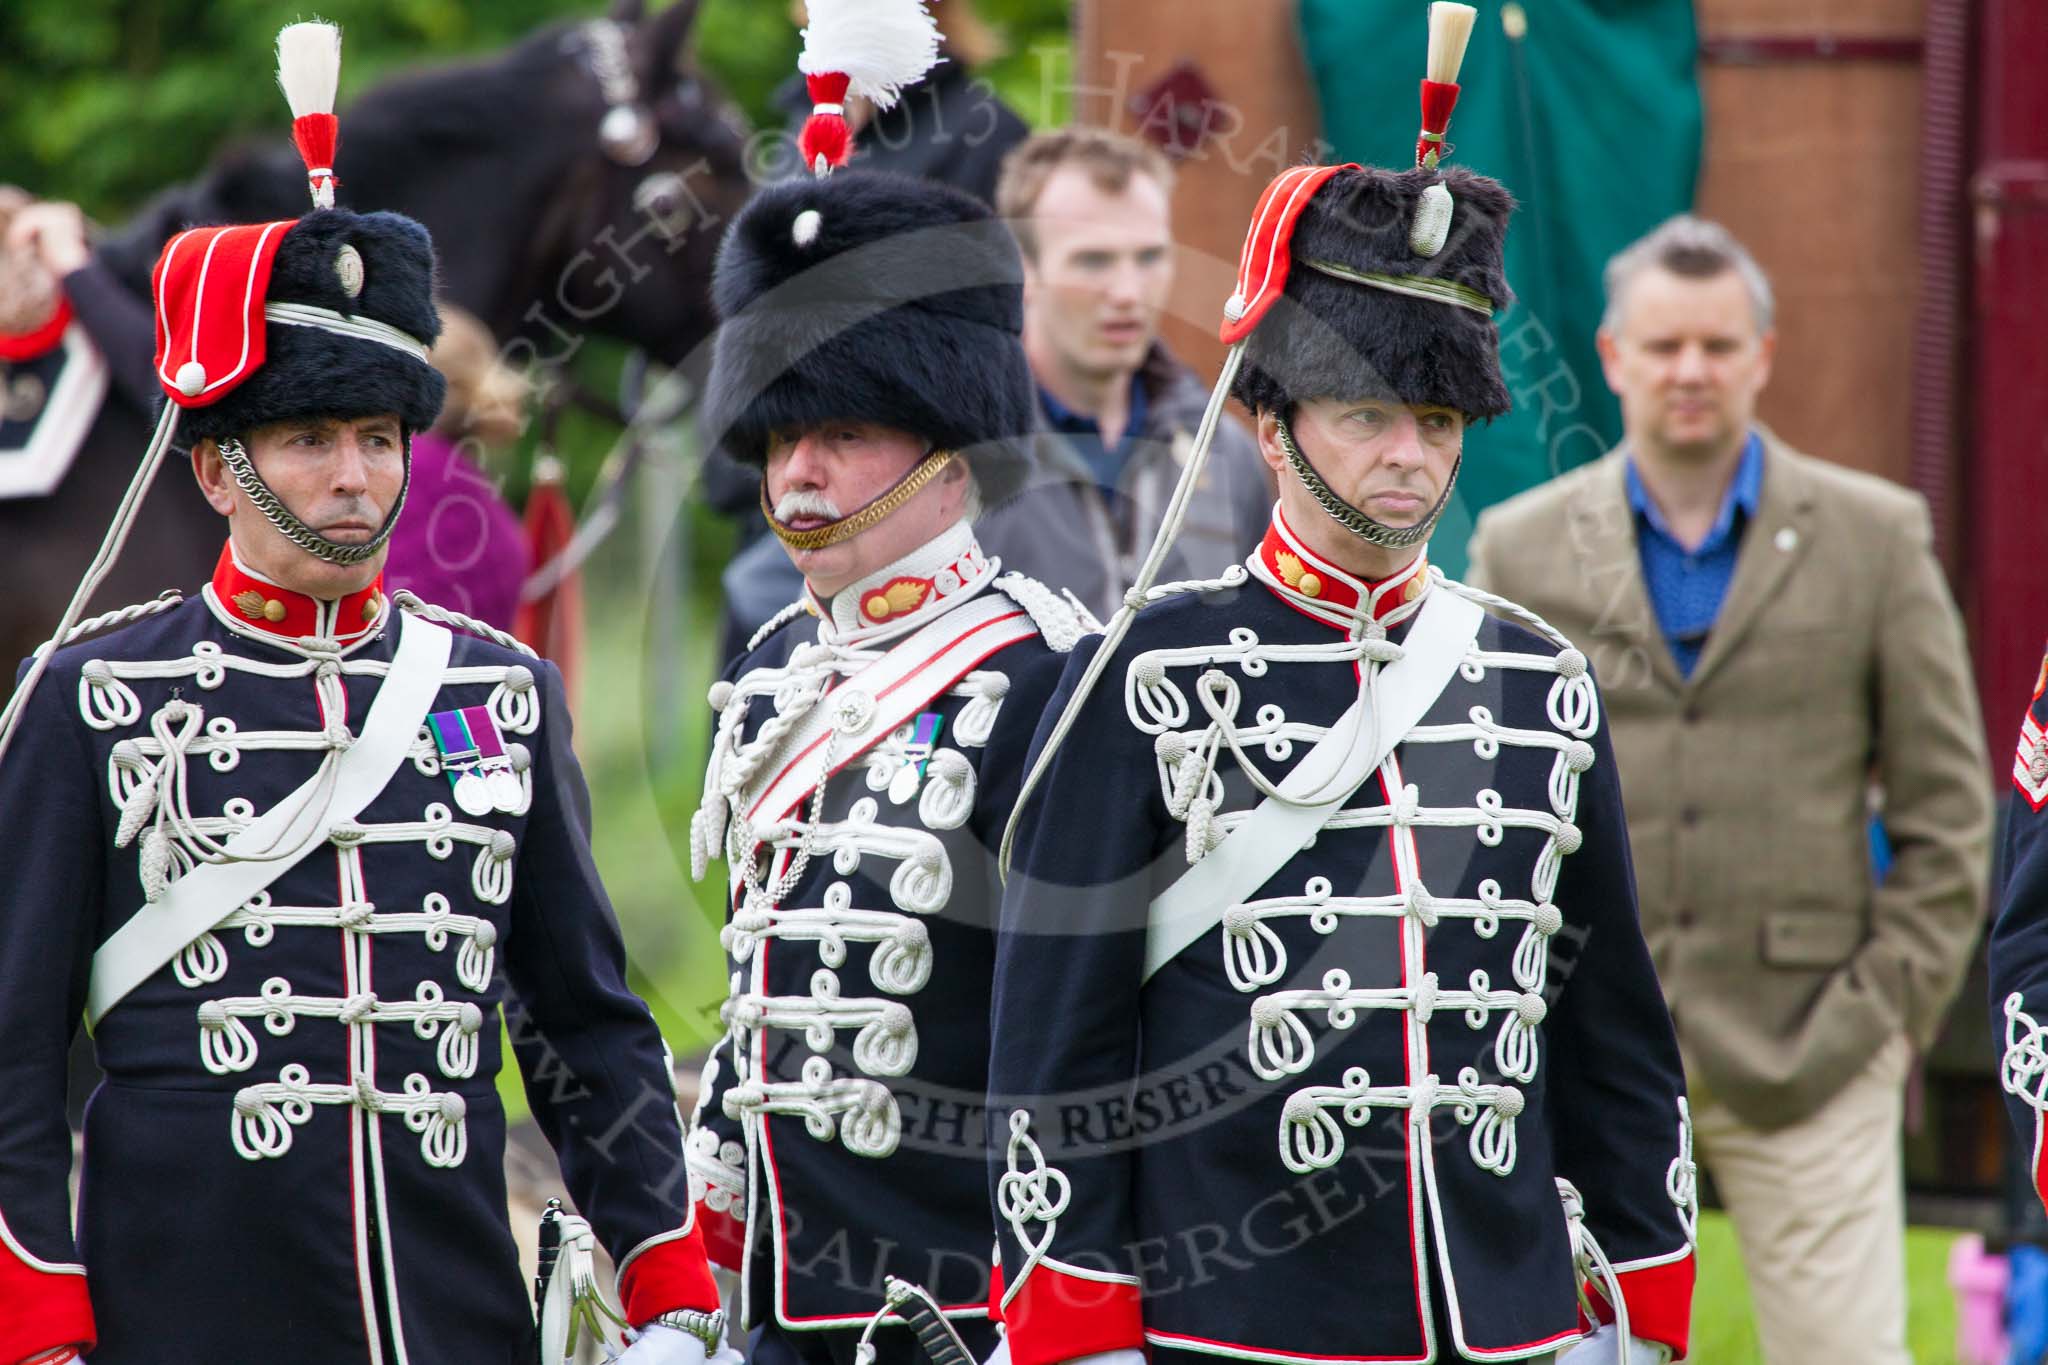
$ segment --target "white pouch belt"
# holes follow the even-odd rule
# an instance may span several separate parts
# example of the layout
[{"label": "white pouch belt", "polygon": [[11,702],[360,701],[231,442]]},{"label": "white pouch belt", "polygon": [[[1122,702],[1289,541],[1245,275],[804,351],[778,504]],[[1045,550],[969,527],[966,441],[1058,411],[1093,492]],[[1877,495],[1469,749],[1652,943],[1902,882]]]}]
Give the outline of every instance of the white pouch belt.
[{"label": "white pouch belt", "polygon": [[[1360,713],[1367,705],[1363,693],[1278,785],[1288,801],[1268,797],[1224,840],[1149,904],[1144,980],[1221,922],[1228,909],[1242,903],[1276,874],[1375,771],[1425,714],[1453,677],[1486,614],[1478,604],[1439,588],[1429,594],[1402,643],[1403,657],[1381,669],[1376,686],[1380,707],[1377,743],[1369,749],[1348,740],[1367,731]],[[1300,797],[1320,791],[1334,793],[1316,804],[1300,804]]]},{"label": "white pouch belt", "polygon": [[452,646],[450,631],[423,618],[397,613],[403,625],[390,670],[378,690],[360,734],[337,761],[331,799],[324,808],[308,811],[302,804],[321,778],[314,776],[227,842],[228,861],[201,864],[171,884],[160,902],[142,906],[95,952],[88,991],[87,1026],[94,1027],[114,1006],[192,943],[269,886],[301,859],[235,860],[235,850],[291,846],[310,851],[325,841],[334,826],[354,819],[386,786],[405,759],[441,687]]}]

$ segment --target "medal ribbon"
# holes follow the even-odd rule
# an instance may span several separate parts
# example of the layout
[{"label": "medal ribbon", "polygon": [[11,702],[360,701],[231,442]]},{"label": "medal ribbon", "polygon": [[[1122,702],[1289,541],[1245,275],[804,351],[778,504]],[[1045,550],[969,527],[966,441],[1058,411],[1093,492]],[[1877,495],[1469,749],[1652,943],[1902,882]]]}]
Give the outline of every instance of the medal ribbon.
[{"label": "medal ribbon", "polygon": [[436,743],[441,752],[444,772],[452,784],[462,772],[475,767],[482,756],[480,748],[472,736],[465,709],[435,713],[429,716]]},{"label": "medal ribbon", "polygon": [[509,766],[509,759],[502,766],[497,760],[506,758],[506,750],[487,706],[464,707],[458,714],[485,769]]}]

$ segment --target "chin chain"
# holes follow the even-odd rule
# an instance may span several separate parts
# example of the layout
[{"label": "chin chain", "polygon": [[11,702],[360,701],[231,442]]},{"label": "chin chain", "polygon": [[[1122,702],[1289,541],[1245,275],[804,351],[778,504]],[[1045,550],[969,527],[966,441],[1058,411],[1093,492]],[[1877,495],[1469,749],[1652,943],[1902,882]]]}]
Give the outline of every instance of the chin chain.
[{"label": "chin chain", "polygon": [[1329,517],[1358,537],[1376,546],[1395,550],[1409,548],[1426,540],[1447,506],[1462,463],[1462,452],[1438,501],[1421,521],[1411,527],[1397,528],[1378,522],[1345,500],[1327,485],[1295,443],[1287,419],[1279,416],[1276,420],[1279,439],[1291,467],[1307,491]]},{"label": "chin chain", "polygon": [[397,501],[373,538],[360,544],[344,544],[320,535],[298,518],[263,481],[239,438],[218,441],[218,451],[241,491],[279,533],[306,552],[326,562],[345,567],[363,563],[385,545],[394,530],[409,489],[411,457],[411,432],[404,435],[404,478]]}]

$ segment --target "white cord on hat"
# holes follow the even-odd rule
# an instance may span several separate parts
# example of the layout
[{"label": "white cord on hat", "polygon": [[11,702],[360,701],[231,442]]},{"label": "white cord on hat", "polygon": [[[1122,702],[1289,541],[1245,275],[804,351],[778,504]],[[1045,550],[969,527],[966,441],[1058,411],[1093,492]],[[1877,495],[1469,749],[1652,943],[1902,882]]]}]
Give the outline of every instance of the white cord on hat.
[{"label": "white cord on hat", "polygon": [[387,346],[413,357],[425,364],[429,362],[427,344],[399,328],[366,316],[352,317],[334,310],[303,303],[271,302],[263,306],[266,321],[295,326],[306,326]]}]

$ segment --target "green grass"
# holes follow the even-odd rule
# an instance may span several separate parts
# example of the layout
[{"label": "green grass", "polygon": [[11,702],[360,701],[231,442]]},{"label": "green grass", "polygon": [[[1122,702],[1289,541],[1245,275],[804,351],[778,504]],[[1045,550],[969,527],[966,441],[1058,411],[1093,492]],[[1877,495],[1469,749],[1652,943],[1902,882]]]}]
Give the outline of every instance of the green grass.
[{"label": "green grass", "polygon": [[[1698,1365],[1764,1365],[1732,1224],[1723,1214],[1704,1212],[1700,1221],[1699,1268],[1692,1323],[1692,1346],[1688,1359]],[[1946,1229],[1910,1228],[1907,1235],[1908,1339],[1916,1365],[1954,1365],[1957,1313],[1945,1276],[1950,1247],[1959,1234]],[[1847,1360],[1825,1365],[1857,1365]],[[1823,1365],[1801,1361],[1783,1365]]]}]

